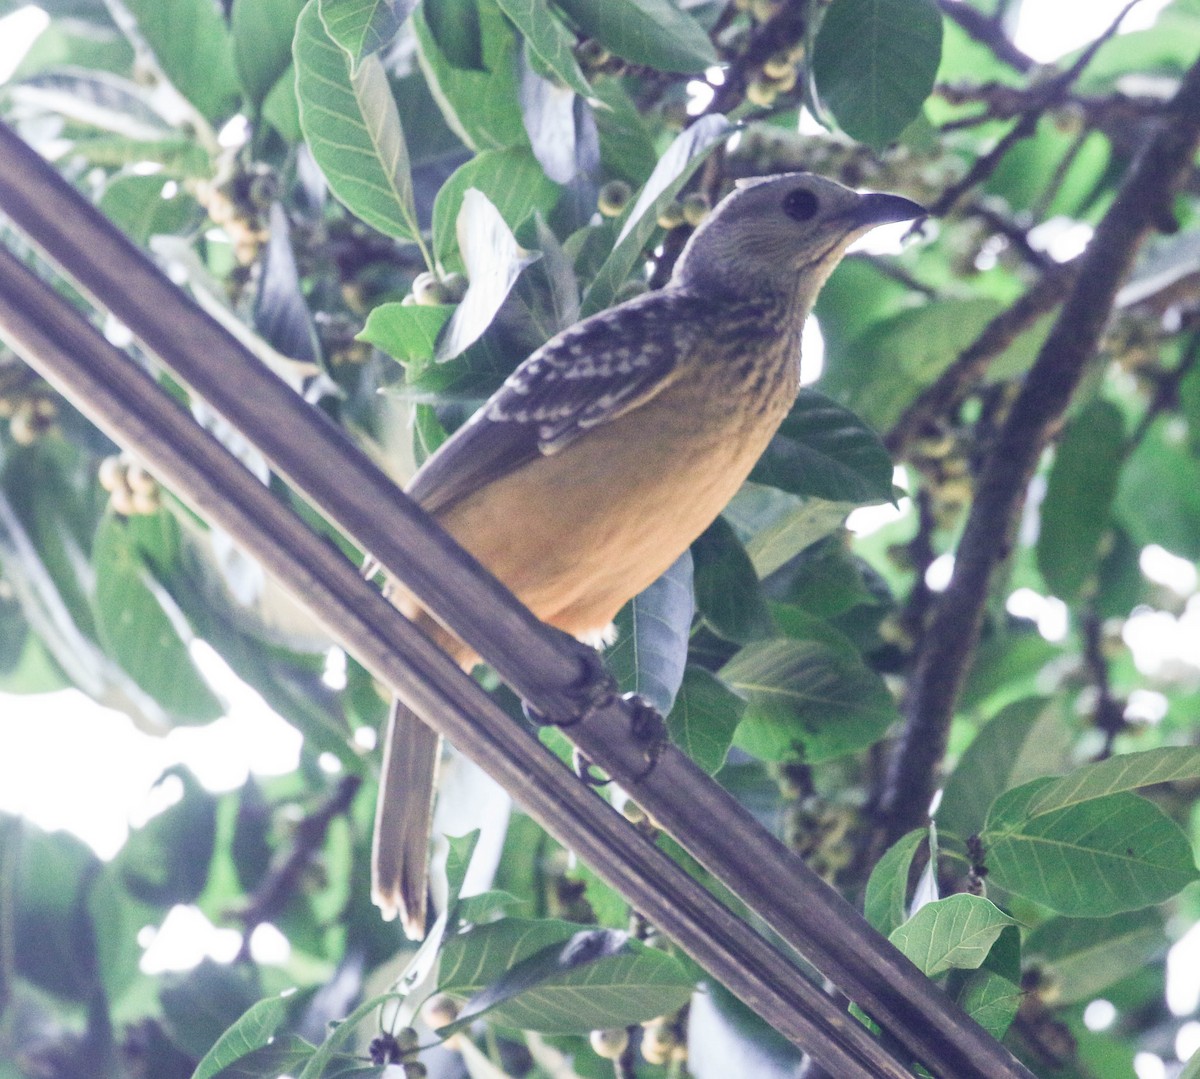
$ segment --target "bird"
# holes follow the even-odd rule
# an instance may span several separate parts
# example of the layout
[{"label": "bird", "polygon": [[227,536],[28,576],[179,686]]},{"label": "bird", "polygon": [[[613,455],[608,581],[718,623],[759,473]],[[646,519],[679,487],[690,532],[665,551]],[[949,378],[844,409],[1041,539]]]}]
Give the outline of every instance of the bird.
[{"label": "bird", "polygon": [[[799,389],[801,331],[820,289],[853,241],[877,226],[923,218],[923,207],[896,194],[862,193],[811,173],[788,173],[739,180],[688,239],[665,286],[593,315],[557,334],[520,364],[494,394],[424,462],[404,490],[540,619],[591,644],[607,640],[620,607],[660,576],[716,518],[739,488],[792,406]],[[385,919],[400,917],[407,935],[420,939],[426,927],[428,855],[440,738],[396,700],[388,717],[373,840],[372,897]],[[467,671],[479,658],[399,587],[392,600]]]}]

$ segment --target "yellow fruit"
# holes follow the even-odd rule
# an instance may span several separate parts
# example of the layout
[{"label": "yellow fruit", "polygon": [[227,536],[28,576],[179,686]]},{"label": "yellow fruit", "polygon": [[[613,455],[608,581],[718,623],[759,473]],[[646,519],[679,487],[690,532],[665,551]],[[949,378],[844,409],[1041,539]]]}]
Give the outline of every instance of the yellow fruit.
[{"label": "yellow fruit", "polygon": [[593,1030],[589,1038],[592,1049],[599,1056],[604,1059],[615,1060],[623,1054],[628,1046],[628,1031],[624,1028]]},{"label": "yellow fruit", "polygon": [[701,193],[689,193],[682,201],[682,207],[684,218],[687,224],[695,227],[700,225],[708,215],[711,209],[709,199]]},{"label": "yellow fruit", "polygon": [[632,195],[632,188],[625,180],[611,180],[602,186],[598,195],[598,210],[603,216],[612,218],[622,214]]},{"label": "yellow fruit", "polygon": [[657,219],[657,224],[662,228],[669,231],[679,227],[685,223],[682,205],[678,201],[674,200],[662,208]]}]

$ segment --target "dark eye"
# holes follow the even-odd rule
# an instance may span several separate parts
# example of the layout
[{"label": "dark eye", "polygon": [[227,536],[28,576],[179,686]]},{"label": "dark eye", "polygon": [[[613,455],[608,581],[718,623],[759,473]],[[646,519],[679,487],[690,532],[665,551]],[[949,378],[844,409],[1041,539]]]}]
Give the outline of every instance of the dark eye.
[{"label": "dark eye", "polygon": [[796,221],[807,221],[815,216],[819,208],[819,202],[816,196],[810,191],[804,188],[797,188],[787,194],[782,203],[782,208],[785,214]]}]

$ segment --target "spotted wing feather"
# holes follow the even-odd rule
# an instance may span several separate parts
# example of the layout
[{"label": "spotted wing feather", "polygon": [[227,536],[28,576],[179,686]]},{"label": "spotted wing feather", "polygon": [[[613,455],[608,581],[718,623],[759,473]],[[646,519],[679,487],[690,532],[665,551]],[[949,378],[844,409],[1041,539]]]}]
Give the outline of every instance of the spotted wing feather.
[{"label": "spotted wing feather", "polygon": [[656,395],[677,376],[680,360],[693,345],[703,308],[686,294],[666,291],[653,293],[594,316],[561,333],[524,361],[475,415],[433,454],[409,484],[408,493],[434,514],[537,457],[559,452],[589,429],[612,420]]}]

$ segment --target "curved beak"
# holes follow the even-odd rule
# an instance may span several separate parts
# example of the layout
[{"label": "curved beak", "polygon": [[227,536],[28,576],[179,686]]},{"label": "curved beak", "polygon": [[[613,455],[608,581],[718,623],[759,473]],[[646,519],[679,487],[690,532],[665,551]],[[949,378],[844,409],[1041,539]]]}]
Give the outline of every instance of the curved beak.
[{"label": "curved beak", "polygon": [[872,227],[888,223],[895,223],[913,220],[928,216],[928,211],[918,203],[900,196],[882,193],[870,193],[860,196],[860,200],[852,212],[854,223],[860,227]]}]

